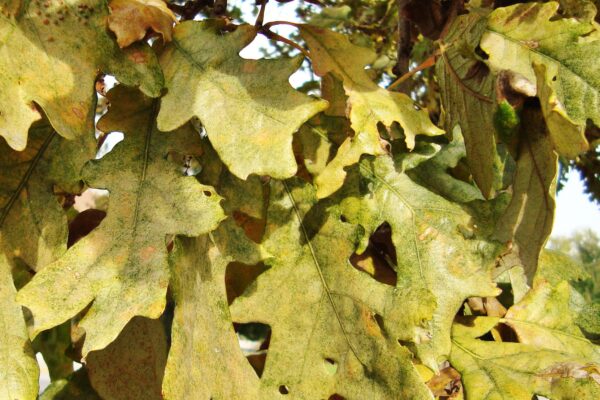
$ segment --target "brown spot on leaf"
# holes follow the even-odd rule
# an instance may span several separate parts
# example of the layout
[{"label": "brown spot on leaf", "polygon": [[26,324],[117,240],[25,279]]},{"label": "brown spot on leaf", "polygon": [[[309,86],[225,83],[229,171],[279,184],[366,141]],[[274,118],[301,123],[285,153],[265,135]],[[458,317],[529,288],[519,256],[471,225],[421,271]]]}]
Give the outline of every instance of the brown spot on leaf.
[{"label": "brown spot on leaf", "polygon": [[139,51],[135,51],[129,54],[129,59],[138,64],[142,64],[147,62],[147,58],[145,54],[143,52]]}]

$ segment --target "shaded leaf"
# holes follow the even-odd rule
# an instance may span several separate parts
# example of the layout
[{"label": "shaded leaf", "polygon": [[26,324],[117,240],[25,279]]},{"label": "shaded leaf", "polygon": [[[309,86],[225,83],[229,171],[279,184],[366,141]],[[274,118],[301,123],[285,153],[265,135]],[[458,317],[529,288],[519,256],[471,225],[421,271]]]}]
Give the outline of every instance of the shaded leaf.
[{"label": "shaded leaf", "polygon": [[[99,227],[68,250],[65,255],[42,270],[19,293],[19,301],[33,312],[33,335],[58,324],[77,314],[93,301],[80,325],[87,333],[82,352],[84,358],[89,351],[102,349],[114,340],[129,320],[135,316],[157,318],[163,312],[169,276],[165,238],[167,234],[199,235],[214,229],[224,216],[219,205],[220,198],[210,187],[199,184],[194,177],[181,175],[176,166],[166,159],[170,151],[192,151],[198,135],[188,127],[172,133],[161,133],[153,127],[156,103],[135,91],[119,86],[108,94],[112,104],[111,110],[99,123],[99,128],[108,131],[118,130],[126,133],[126,139],[119,143],[106,157],[87,163],[83,173],[86,183],[91,187],[109,189],[111,196],[108,214]],[[67,299],[64,295],[65,291],[71,294]]]},{"label": "shaded leaf", "polygon": [[151,29],[157,33],[161,34],[165,42],[171,41],[173,25],[176,21],[176,17],[163,0],[110,0],[109,7],[111,12],[108,18],[108,26],[116,35],[118,44],[122,48],[129,46],[131,44],[144,38],[148,29]]},{"label": "shaded leaf", "polygon": [[86,370],[82,368],[71,375],[67,378],[53,381],[40,396],[38,400],[70,400],[74,399],[83,400],[101,400],[101,398],[94,390],[90,384],[89,381]]},{"label": "shaded leaf", "polygon": [[349,41],[347,36],[328,30],[308,25],[299,25],[300,31],[310,50],[314,70],[317,75],[323,77],[330,73],[342,81],[348,100],[347,112],[355,135],[346,139],[339,148],[335,157],[315,180],[318,190],[317,194],[319,198],[327,197],[340,188],[346,175],[344,168],[357,163],[363,154],[381,155],[385,153],[384,145],[380,139],[377,124],[381,123],[389,129],[395,121],[403,128],[408,149],[414,149],[416,135],[421,134],[431,136],[439,135],[444,132],[432,124],[426,111],[422,110],[417,111],[411,99],[405,94],[387,91],[371,80],[364,68],[375,61],[377,55],[368,48],[356,46]]},{"label": "shaded leaf", "polygon": [[159,96],[163,83],[163,77],[154,54],[146,44],[135,45],[124,51],[120,50],[107,31],[105,25],[108,9],[104,0],[50,0],[22,2],[17,12],[10,7],[11,3],[0,3],[0,9],[5,12],[0,15],[0,124],[0,133],[13,149],[24,150],[27,140],[27,132],[31,124],[41,118],[33,103],[41,107],[60,136],[70,139],[93,133],[95,109],[94,83],[99,70],[114,75],[123,84],[140,87],[143,92],[151,96]]},{"label": "shaded leaf", "polygon": [[497,160],[494,115],[497,105],[495,86],[496,79],[487,66],[476,56],[475,51],[485,27],[485,13],[477,11],[457,17],[451,26],[445,39],[446,43],[452,43],[442,55],[436,65],[436,75],[439,81],[442,104],[444,112],[446,129],[451,133],[458,124],[464,136],[467,160],[474,179],[484,196],[489,199],[499,187],[498,178],[501,163]]},{"label": "shaded leaf", "polygon": [[182,238],[177,242],[175,252],[172,256],[172,278],[171,282],[175,304],[175,313],[171,335],[172,342],[163,387],[165,397],[171,399],[187,399],[190,393],[199,398],[232,399],[258,399],[260,382],[242,353],[229,314],[225,285],[225,272],[229,263],[236,260],[249,264],[257,263],[261,257],[260,249],[246,237],[243,232],[229,220],[211,234],[193,239]]},{"label": "shaded leaf", "polygon": [[297,168],[292,149],[292,136],[304,122],[326,107],[326,102],[313,99],[293,89],[288,82],[289,77],[300,65],[302,58],[284,58],[272,60],[245,60],[237,54],[254,39],[257,33],[254,27],[247,25],[239,26],[234,32],[224,33],[224,21],[211,20],[200,22],[183,22],[175,28],[173,42],[165,50],[160,59],[165,75],[168,92],[161,101],[161,109],[157,119],[160,130],[173,130],[196,116],[200,119],[214,148],[232,173],[245,180],[250,174],[269,175],[278,178],[286,178],[295,174]]},{"label": "shaded leaf", "polygon": [[91,385],[102,398],[114,400],[145,399],[151,400],[163,398],[161,394],[161,385],[167,358],[167,339],[163,325],[160,320],[134,317],[125,327],[116,340],[102,350],[90,352],[86,360],[86,367]]},{"label": "shaded leaf", "polygon": [[546,127],[540,113],[533,109],[524,109],[522,119],[521,140],[512,190],[512,199],[504,213],[498,222],[495,236],[501,241],[511,243],[512,250],[503,260],[507,267],[521,264],[530,282],[533,278],[537,267],[539,256],[551,232],[554,218],[557,171],[557,156],[554,152],[553,147],[546,133]]},{"label": "shaded leaf", "polygon": [[[325,204],[317,203],[315,189],[294,179],[283,182],[272,182],[264,247],[273,257],[264,261],[270,266],[231,306],[233,320],[240,323],[257,322],[270,325],[272,332],[265,368],[261,378],[261,398],[271,398],[285,392],[296,398],[327,398],[335,393],[345,398],[365,398],[382,399],[395,398],[428,399],[430,395],[410,360],[410,353],[397,341],[416,341],[425,336],[424,321],[429,319],[433,304],[426,290],[418,288],[396,288],[378,282],[366,274],[355,269],[348,262],[354,250],[355,227],[341,221],[335,209],[327,211]],[[379,317],[385,326],[383,333]]]}]

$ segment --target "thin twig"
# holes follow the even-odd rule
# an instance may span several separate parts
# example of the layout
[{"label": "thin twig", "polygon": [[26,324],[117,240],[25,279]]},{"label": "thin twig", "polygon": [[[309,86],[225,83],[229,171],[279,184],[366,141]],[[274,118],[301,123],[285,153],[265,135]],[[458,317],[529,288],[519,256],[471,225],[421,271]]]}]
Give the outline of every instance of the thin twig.
[{"label": "thin twig", "polygon": [[309,52],[304,48],[298,44],[289,39],[282,36],[268,29],[265,24],[258,32],[270,39],[279,41],[287,44],[293,47],[301,52],[305,57],[310,58]]},{"label": "thin twig", "polygon": [[415,68],[404,74],[390,85],[387,89],[391,90],[397,87],[403,83],[408,79],[418,72],[433,66],[441,53],[437,50],[434,54],[429,57],[418,66]]},{"label": "thin twig", "polygon": [[260,10],[255,23],[255,27],[257,28],[261,28],[263,25],[264,18],[265,14],[266,6],[268,2],[268,0],[262,0]]}]

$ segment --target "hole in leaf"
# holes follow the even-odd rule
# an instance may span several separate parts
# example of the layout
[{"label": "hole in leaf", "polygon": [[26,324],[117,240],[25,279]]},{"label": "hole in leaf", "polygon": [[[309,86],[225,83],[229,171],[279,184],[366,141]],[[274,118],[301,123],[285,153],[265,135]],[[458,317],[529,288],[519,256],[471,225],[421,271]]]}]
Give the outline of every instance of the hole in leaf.
[{"label": "hole in leaf", "polygon": [[68,241],[67,246],[70,247],[79,240],[87,235],[100,225],[101,221],[106,217],[106,211],[95,209],[86,209],[75,216],[73,220],[69,223],[68,230]]},{"label": "hole in leaf", "polygon": [[243,294],[248,289],[258,276],[268,269],[268,267],[262,263],[254,265],[249,265],[238,262],[232,262],[227,266],[225,276],[225,282],[228,304],[232,304],[235,299]]},{"label": "hole in leaf", "polygon": [[271,334],[271,329],[269,325],[256,322],[252,322],[248,323],[234,323],[234,329],[237,334],[241,350],[259,378],[262,376],[267,357]]},{"label": "hole in leaf", "polygon": [[204,195],[208,196],[206,197],[211,197],[212,195],[213,194],[209,191],[205,190],[204,192],[203,190]]},{"label": "hole in leaf", "polygon": [[397,274],[394,269],[396,260],[396,251],[391,239],[392,230],[388,223],[383,223],[373,234],[370,238],[367,249],[361,254],[353,254],[350,258],[350,262],[355,268],[368,274],[378,281],[387,285],[396,286],[397,280]]},{"label": "hole in leaf", "polygon": [[340,215],[340,221],[346,223],[347,221],[347,219],[345,215]]},{"label": "hole in leaf", "polygon": [[334,394],[332,395],[327,399],[330,400],[347,400],[344,397],[338,394]]},{"label": "hole in leaf", "polygon": [[336,373],[338,368],[337,363],[336,361],[331,358],[325,358],[325,367],[326,371],[332,375]]},{"label": "hole in leaf", "polygon": [[284,395],[290,394],[289,393],[289,389],[286,385],[283,385],[279,386],[279,392]]}]

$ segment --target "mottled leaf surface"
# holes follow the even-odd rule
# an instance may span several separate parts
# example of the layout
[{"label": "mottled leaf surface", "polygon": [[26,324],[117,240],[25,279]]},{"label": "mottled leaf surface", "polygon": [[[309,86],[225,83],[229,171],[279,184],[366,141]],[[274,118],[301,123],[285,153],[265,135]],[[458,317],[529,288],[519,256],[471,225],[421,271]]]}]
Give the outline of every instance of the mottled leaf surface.
[{"label": "mottled leaf surface", "polygon": [[241,229],[238,228],[229,220],[212,233],[198,238],[181,238],[176,244],[177,248],[172,256],[172,286],[175,303],[175,312],[171,335],[171,347],[162,391],[168,399],[188,399],[190,392],[202,399],[260,399],[259,392],[260,382],[254,371],[243,355],[234,331],[229,311],[225,285],[225,274],[228,264],[236,260],[248,264],[256,264],[262,257],[260,248],[246,237]]},{"label": "mottled leaf surface", "polygon": [[70,139],[93,133],[95,106],[94,82],[99,71],[115,75],[121,83],[139,87],[146,94],[155,97],[159,95],[163,84],[163,77],[155,55],[146,44],[139,44],[122,52],[104,26],[108,11],[105,0],[48,0],[19,2],[19,7],[14,7],[16,2],[1,1],[0,7],[0,63],[0,133],[12,148],[22,150],[26,147],[28,130],[31,124],[41,118],[33,102],[42,108],[52,125],[61,136]]},{"label": "mottled leaf surface", "polygon": [[123,130],[127,138],[104,158],[87,163],[82,174],[88,186],[109,189],[110,203],[107,215],[98,228],[71,247],[63,257],[43,269],[19,294],[19,301],[31,310],[34,316],[33,334],[57,325],[81,311],[94,301],[79,325],[87,332],[82,354],[106,347],[135,315],[156,318],[163,312],[169,276],[165,235],[176,234],[195,236],[213,230],[224,216],[219,205],[220,198],[212,188],[199,184],[194,177],[186,177],[166,158],[170,151],[187,152],[198,135],[187,127],[172,133],[160,133],[154,126],[156,103],[140,94],[119,86],[108,96],[113,102],[114,114],[109,112],[98,125],[105,131]]},{"label": "mottled leaf surface", "polygon": [[[264,261],[270,266],[232,305],[232,317],[235,322],[259,322],[270,325],[272,332],[265,368],[261,378],[261,398],[272,398],[280,395],[282,385],[293,398],[306,399],[327,398],[334,394],[349,398],[387,399],[391,397],[421,399],[430,398],[430,393],[420,380],[407,349],[399,345],[398,341],[416,341],[426,334],[425,326],[431,315],[433,301],[427,291],[420,288],[396,288],[379,282],[350,266],[349,259],[355,249],[356,227],[340,220],[339,211],[328,210],[325,204],[317,202],[315,188],[295,179],[282,182],[272,182],[264,246],[272,257]],[[377,321],[380,316],[384,322],[386,333]]]},{"label": "mottled leaf surface", "polygon": [[436,306],[430,326],[429,337],[417,344],[418,356],[427,366],[434,370],[450,352],[450,329],[454,316],[466,298],[474,296],[493,296],[499,293],[492,280],[491,272],[494,262],[496,246],[479,238],[474,218],[459,206],[444,199],[412,181],[406,174],[396,172],[393,162],[390,157],[380,157],[374,160],[366,160],[360,163],[360,183],[355,183],[352,190],[342,202],[342,214],[351,222],[358,224],[364,228],[359,251],[364,251],[370,237],[380,225],[386,222],[391,226],[392,232],[391,238],[398,254],[393,266],[398,275],[398,286],[423,287],[432,293],[436,301]]},{"label": "mottled leaf surface", "polygon": [[114,400],[145,399],[150,400],[162,400],[161,385],[167,357],[167,338],[162,320],[134,317],[125,327],[116,340],[103,349],[91,352],[88,356],[85,364],[91,385],[102,398]]},{"label": "mottled leaf surface", "polygon": [[346,175],[344,168],[357,163],[363,154],[379,155],[385,153],[385,147],[380,138],[377,125],[380,123],[389,128],[396,122],[403,128],[408,149],[414,148],[416,135],[438,136],[444,132],[432,124],[425,109],[417,111],[411,99],[405,94],[387,91],[380,87],[370,79],[364,68],[375,61],[376,55],[372,50],[352,44],[346,36],[329,30],[308,25],[299,25],[300,31],[310,50],[315,73],[322,77],[330,73],[343,82],[343,86],[348,98],[347,112],[355,134],[341,145],[335,157],[315,180],[318,190],[317,194],[319,198],[327,197],[340,188]]},{"label": "mottled leaf surface", "polygon": [[178,25],[175,29],[173,40],[161,56],[160,61],[165,74],[168,92],[161,101],[161,109],[158,118],[158,126],[162,131],[175,129],[194,117],[199,117],[213,146],[232,173],[244,180],[249,174],[268,175],[278,178],[286,178],[295,174],[297,168],[292,149],[293,134],[304,122],[327,106],[325,101],[314,99],[293,89],[288,82],[288,78],[300,65],[302,58],[283,58],[271,60],[245,60],[237,54],[254,39],[257,33],[254,27],[242,24],[232,33],[223,32],[223,22],[215,21],[194,22],[190,21]]}]

